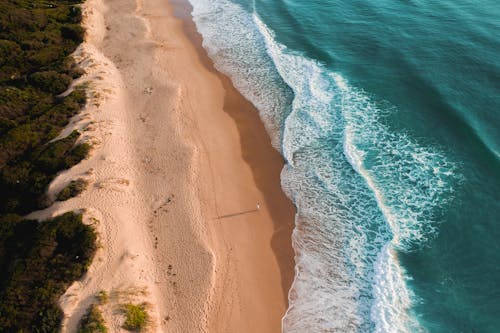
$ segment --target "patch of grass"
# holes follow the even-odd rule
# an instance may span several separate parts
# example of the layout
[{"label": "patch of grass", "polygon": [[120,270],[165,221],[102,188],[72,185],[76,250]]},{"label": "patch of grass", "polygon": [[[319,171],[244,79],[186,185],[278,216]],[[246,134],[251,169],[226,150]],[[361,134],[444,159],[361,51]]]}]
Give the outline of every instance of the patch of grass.
[{"label": "patch of grass", "polygon": [[76,180],[72,180],[69,184],[58,193],[57,198],[56,196],[57,201],[64,201],[77,196],[86,189],[87,185],[88,184],[86,180],[80,178]]},{"label": "patch of grass", "polygon": [[82,319],[79,326],[77,333],[107,333],[108,331],[103,317],[101,312],[98,307],[94,303],[89,309],[86,315]]},{"label": "patch of grass", "polygon": [[146,310],[146,304],[139,304],[137,305],[129,303],[123,305],[123,310],[125,314],[126,318],[123,328],[130,331],[140,331],[145,328],[148,322],[149,318],[148,314]]},{"label": "patch of grass", "polygon": [[99,304],[103,305],[107,303],[109,299],[109,295],[108,294],[105,290],[101,290],[97,295],[96,297],[99,303]]}]

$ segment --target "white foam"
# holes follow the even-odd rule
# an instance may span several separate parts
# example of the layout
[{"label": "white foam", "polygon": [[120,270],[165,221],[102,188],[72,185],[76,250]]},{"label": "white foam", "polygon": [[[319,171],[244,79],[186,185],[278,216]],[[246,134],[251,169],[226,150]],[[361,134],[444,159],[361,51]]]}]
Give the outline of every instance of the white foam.
[{"label": "white foam", "polygon": [[203,45],[219,71],[229,76],[237,89],[251,102],[255,105],[271,137],[273,146],[280,151],[281,145],[281,134],[282,122],[289,111],[292,97],[291,92],[274,69],[273,63],[265,51],[262,38],[254,24],[252,17],[242,7],[227,0],[210,1],[204,0],[189,0],[193,7],[192,15],[197,28],[203,37]]},{"label": "white foam", "polygon": [[372,307],[371,313],[371,317],[375,324],[374,333],[424,333],[425,331],[413,317],[409,315],[412,303],[416,296],[412,295],[404,282],[407,277],[402,268],[399,264],[395,252],[389,242],[381,251],[375,265],[375,282],[374,287],[375,301]]},{"label": "white foam", "polygon": [[421,146],[404,134],[391,133],[380,119],[382,113],[363,92],[355,89],[338,73],[331,72],[320,64],[276,42],[273,33],[256,15],[229,1],[191,0],[195,22],[204,39],[204,46],[218,69],[230,76],[236,86],[258,109],[276,147],[281,149],[288,163],[282,171],[282,187],[297,206],[296,227],[292,235],[296,258],[296,276],[289,295],[290,306],[283,320],[283,331],[287,333],[320,332],[391,332],[420,331],[418,324],[410,314],[412,296],[404,284],[407,278],[398,263],[394,248],[406,251],[422,245],[436,230],[436,213],[452,192],[450,182],[457,170],[440,151]]},{"label": "white foam", "polygon": [[373,193],[380,209],[394,234],[393,245],[402,250],[411,250],[425,244],[427,240],[435,236],[439,221],[436,212],[453,198],[453,189],[450,184],[456,179],[456,166],[448,161],[445,154],[435,148],[421,146],[405,134],[391,132],[380,119],[381,111],[368,99],[366,95],[351,88],[345,89],[347,83],[343,82],[344,92],[342,113],[346,121],[345,138],[345,155],[356,170],[362,176]]},{"label": "white foam", "polygon": [[[368,318],[373,297],[371,287],[373,279],[373,263],[382,245],[389,240],[390,235],[373,199],[360,177],[356,175],[343,157],[342,134],[345,125],[341,114],[342,92],[321,65],[298,54],[294,54],[275,42],[272,34],[258,17],[253,17],[265,38],[268,51],[283,79],[293,90],[295,95],[292,110],[285,123],[283,152],[292,165],[283,171],[283,186],[288,194],[294,198],[298,208],[297,229],[294,235],[294,247],[296,251],[297,274],[290,295],[290,307],[283,321],[283,332],[333,331],[337,332],[370,331],[373,325]],[[339,76],[337,82],[342,82]]]}]

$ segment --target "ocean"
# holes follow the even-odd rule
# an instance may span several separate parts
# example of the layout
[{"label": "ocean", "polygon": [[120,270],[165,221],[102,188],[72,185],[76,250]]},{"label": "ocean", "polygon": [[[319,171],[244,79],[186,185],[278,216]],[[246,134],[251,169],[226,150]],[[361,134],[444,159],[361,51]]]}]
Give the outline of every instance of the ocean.
[{"label": "ocean", "polygon": [[289,308],[283,320],[283,333],[333,332],[500,332],[500,5],[497,0],[396,1],[392,0],[301,0],[190,0],[197,29],[203,37],[203,45],[219,70],[229,76],[238,90],[256,106],[276,148],[287,160],[281,176],[283,189],[297,207],[293,244],[296,254],[296,276],[289,294]]}]

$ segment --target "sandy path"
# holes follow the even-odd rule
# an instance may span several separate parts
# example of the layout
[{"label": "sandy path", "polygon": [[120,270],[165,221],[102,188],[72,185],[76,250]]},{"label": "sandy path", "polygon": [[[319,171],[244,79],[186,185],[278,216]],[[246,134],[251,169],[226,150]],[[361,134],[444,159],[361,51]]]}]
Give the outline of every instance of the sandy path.
[{"label": "sandy path", "polygon": [[90,181],[89,189],[78,197],[33,214],[32,217],[43,218],[73,209],[86,208],[86,220],[97,223],[102,245],[85,279],[72,285],[61,301],[66,316],[63,331],[73,332],[81,316],[100,290],[108,290],[111,300],[102,307],[111,332],[121,331],[122,317],[117,309],[122,302],[149,302],[152,316],[150,331],[177,332],[280,332],[281,319],[287,307],[287,294],[293,275],[293,256],[290,240],[294,209],[280,189],[279,176],[283,161],[274,150],[255,109],[235,90],[227,79],[215,71],[199,44],[199,37],[193,30],[192,24],[175,18],[168,3],[162,0],[88,0],[84,6],[87,39],[77,53],[77,59],[88,71],[82,81],[90,81],[91,100],[84,111],[67,129],[78,128],[85,130],[83,139],[96,143],[90,158],[58,176],[49,189],[49,194],[53,196],[72,179],[82,177]]}]

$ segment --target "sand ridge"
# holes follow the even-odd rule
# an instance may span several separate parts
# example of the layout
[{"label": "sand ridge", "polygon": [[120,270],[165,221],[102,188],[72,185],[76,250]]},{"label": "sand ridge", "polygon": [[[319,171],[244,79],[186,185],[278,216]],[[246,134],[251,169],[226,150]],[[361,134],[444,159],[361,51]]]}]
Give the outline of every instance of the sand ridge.
[{"label": "sand ridge", "polygon": [[279,187],[279,175],[283,161],[273,148],[255,109],[238,94],[228,80],[213,70],[203,52],[185,34],[186,24],[174,16],[169,3],[159,0],[89,0],[83,5],[86,39],[74,56],[86,70],[86,75],[76,83],[88,82],[90,100],[84,111],[74,119],[66,131],[76,128],[84,130],[82,138],[95,145],[90,157],[71,169],[60,174],[50,186],[49,195],[53,197],[71,180],[80,177],[89,181],[89,188],[77,198],[55,203],[50,209],[34,213],[30,217],[45,218],[70,210],[85,209],[84,220],[95,225],[100,235],[100,248],[84,280],[74,283],[60,300],[64,313],[63,332],[74,332],[79,320],[100,290],[108,291],[111,301],[102,309],[111,332],[122,331],[123,316],[119,312],[119,304],[127,301],[148,302],[152,320],[149,331],[168,332],[279,332],[282,317],[287,307],[286,294],[293,275],[293,261],[290,240],[294,209]]}]

